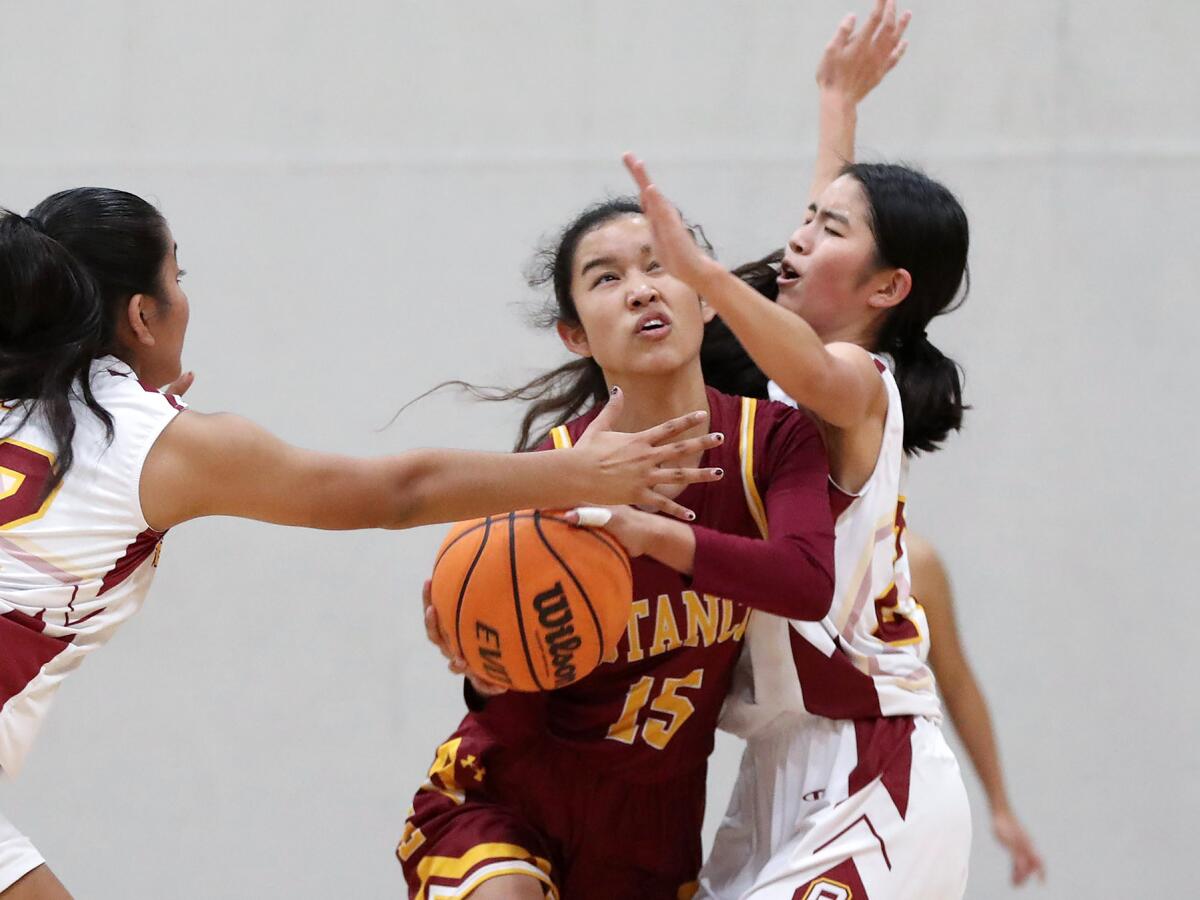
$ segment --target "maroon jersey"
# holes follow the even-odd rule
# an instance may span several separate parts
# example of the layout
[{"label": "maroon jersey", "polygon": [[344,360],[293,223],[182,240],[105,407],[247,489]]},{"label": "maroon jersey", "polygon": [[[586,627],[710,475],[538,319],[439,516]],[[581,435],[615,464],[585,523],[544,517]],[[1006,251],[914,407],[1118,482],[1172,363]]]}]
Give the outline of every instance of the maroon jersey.
[{"label": "maroon jersey", "polygon": [[[632,560],[634,597],[627,629],[615,649],[594,672],[570,686],[540,694],[506,694],[488,701],[470,715],[492,732],[513,743],[536,740],[542,753],[559,751],[588,770],[638,782],[655,781],[703,766],[712,749],[718,715],[726,695],[752,607],[796,619],[819,620],[828,611],[833,585],[833,524],[827,496],[828,465],[819,433],[807,416],[781,404],[744,400],[708,390],[712,429],[728,436],[722,445],[707,452],[701,466],[724,468],[724,480],[687,486],[677,501],[695,511],[696,556],[691,578],[647,557]],[[561,427],[540,449],[573,444],[599,410]],[[770,520],[770,540],[761,539],[760,519]]]}]

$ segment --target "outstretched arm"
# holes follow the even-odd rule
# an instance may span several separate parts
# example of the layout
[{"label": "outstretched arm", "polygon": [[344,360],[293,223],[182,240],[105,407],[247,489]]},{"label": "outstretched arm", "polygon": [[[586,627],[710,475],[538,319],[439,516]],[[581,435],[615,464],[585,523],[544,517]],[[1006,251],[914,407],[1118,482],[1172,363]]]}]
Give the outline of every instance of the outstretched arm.
[{"label": "outstretched arm", "polygon": [[225,515],[283,524],[330,529],[399,528],[463,519],[525,507],[564,507],[586,502],[634,502],[689,519],[692,514],[652,489],[657,484],[716,480],[720,475],[713,469],[671,468],[676,461],[721,443],[720,435],[685,438],[707,422],[707,413],[696,412],[635,435],[609,431],[621,405],[615,396],[574,448],[551,453],[509,454],[448,450],[419,450],[370,460],[294,448],[254,423],[235,415],[182,412],[163,432],[147,457],[140,484],[143,511],[149,524],[161,530],[198,516]]},{"label": "outstretched arm", "polygon": [[1013,812],[1007,794],[988,707],[961,644],[955,621],[952,592],[944,568],[932,545],[910,532],[906,540],[910,563],[914,595],[925,609],[931,634],[929,657],[951,720],[983,785],[990,808],[994,833],[1012,857],[1012,881],[1019,885],[1035,873],[1044,881],[1045,867],[1032,841]]},{"label": "outstretched arm", "polygon": [[855,29],[856,17],[851,13],[841,22],[824,51],[816,73],[819,92],[818,147],[809,200],[814,201],[837,176],[845,165],[854,161],[858,104],[872,91],[903,56],[909,43],[902,38],[912,16],[911,10],[898,15],[894,0],[876,0],[874,8],[862,28]]}]

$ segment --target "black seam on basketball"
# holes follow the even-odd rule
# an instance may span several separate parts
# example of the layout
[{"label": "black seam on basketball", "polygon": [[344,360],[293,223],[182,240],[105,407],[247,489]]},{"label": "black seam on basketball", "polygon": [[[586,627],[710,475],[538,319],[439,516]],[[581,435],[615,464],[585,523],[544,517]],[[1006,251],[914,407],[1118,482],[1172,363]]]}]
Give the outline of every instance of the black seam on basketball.
[{"label": "black seam on basketball", "polygon": [[465,649],[461,637],[461,623],[463,603],[470,579],[479,560],[483,553],[490,533],[491,517],[487,517],[480,527],[485,528],[480,544],[463,580],[460,590],[455,612],[455,635],[459,652],[465,656]]},{"label": "black seam on basketball", "polygon": [[528,641],[523,624],[518,577],[517,576],[515,531],[516,513],[508,513],[510,571],[512,582],[514,600],[517,618],[518,631],[521,637],[522,645],[531,677],[540,690],[545,690],[535,669],[529,647]]},{"label": "black seam on basketball", "polygon": [[599,541],[616,556],[632,579],[632,570],[629,555],[618,541],[606,532],[592,527],[580,527],[559,516],[545,515],[541,518],[551,521],[562,523],[578,529],[582,533],[588,535],[592,538]]},{"label": "black seam on basketball", "polygon": [[461,540],[481,528],[487,527],[490,523],[490,518],[478,523],[455,537],[452,541],[440,550],[434,564],[434,569],[447,552]]},{"label": "black seam on basketball", "polygon": [[575,585],[584,601],[592,618],[598,639],[597,658],[596,666],[599,666],[603,659],[605,639],[605,635],[597,614],[586,591],[572,570],[557,552],[546,537],[541,527],[541,517],[535,516],[534,521],[535,529],[543,544],[567,574]]}]

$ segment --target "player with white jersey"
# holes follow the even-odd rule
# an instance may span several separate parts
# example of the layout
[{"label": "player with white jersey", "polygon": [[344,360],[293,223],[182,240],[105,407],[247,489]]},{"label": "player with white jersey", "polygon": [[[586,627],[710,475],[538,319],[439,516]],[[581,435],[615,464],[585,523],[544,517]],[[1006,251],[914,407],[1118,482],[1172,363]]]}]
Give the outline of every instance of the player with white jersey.
[{"label": "player with white jersey", "polygon": [[[639,186],[660,261],[707,299],[767,380],[766,393],[804,408],[817,422],[829,454],[836,540],[835,601],[821,623],[801,623],[755,612],[748,627],[746,665],[727,702],[725,725],[747,738],[738,784],[700,880],[699,896],[735,900],[938,900],[963,896],[970,843],[970,814],[958,766],[941,733],[935,683],[924,661],[929,634],[923,613],[912,598],[904,541],[907,454],[932,450],[960,425],[964,408],[957,366],[928,341],[925,331],[932,317],[952,309],[967,272],[968,220],[947,188],[906,166],[842,164],[853,153],[854,106],[898,59],[897,37],[909,20],[880,0],[861,32],[845,21],[823,57],[817,80],[835,85],[822,91],[822,149],[809,214],[783,250],[734,274],[689,247],[678,215],[633,156],[625,160]],[[709,382],[721,386],[720,361],[709,356],[705,371]],[[730,370],[747,371],[744,359],[730,361]]]},{"label": "player with white jersey", "polygon": [[[609,503],[642,502],[689,519],[691,514],[652,489],[657,484],[716,480],[712,469],[668,468],[676,459],[694,457],[721,442],[718,435],[689,436],[703,430],[706,414],[694,413],[635,435],[607,431],[622,405],[619,393],[575,447],[562,453],[520,455],[418,450],[388,458],[362,459],[300,450],[236,415],[187,412],[179,399],[152,386],[174,381],[182,392],[191,376],[180,377],[180,357],[189,314],[173,237],[160,212],[139,197],[113,189],[83,188],[56,193],[25,217],[0,210],[0,570],[0,771],[7,778],[17,774],[64,678],[141,606],[152,580],[163,536],[170,527],[200,516],[227,515],[327,529],[397,528],[472,517],[528,506],[568,506],[604,495]],[[69,898],[30,842],[0,815],[0,899]]]}]

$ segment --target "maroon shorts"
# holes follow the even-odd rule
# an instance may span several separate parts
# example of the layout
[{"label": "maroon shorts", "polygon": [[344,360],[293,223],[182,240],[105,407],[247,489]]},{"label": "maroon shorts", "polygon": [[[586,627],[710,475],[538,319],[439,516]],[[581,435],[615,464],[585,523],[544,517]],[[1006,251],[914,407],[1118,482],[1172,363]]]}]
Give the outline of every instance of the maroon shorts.
[{"label": "maroon shorts", "polygon": [[675,900],[691,896],[702,859],[701,836],[704,810],[705,768],[645,784],[606,778],[557,745],[540,742],[520,750],[502,745],[470,717],[438,751],[428,778],[416,795],[397,851],[412,899],[464,897],[488,879],[508,874],[524,874],[543,882],[547,896],[564,900],[622,900]]}]

